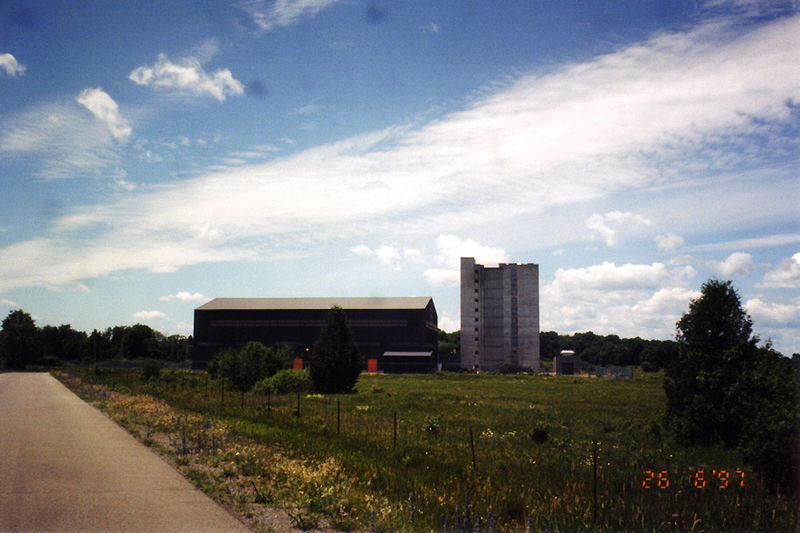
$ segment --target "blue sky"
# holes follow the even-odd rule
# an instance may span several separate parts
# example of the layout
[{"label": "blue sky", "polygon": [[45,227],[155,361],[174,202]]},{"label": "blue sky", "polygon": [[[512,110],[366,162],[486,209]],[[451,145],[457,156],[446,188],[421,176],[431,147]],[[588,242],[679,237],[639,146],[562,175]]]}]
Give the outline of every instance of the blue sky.
[{"label": "blue sky", "polygon": [[540,264],[541,329],[671,339],[677,320],[708,278],[732,279],[760,337],[788,355],[800,349],[800,10],[795,2],[707,1],[551,2],[286,0],[229,2],[3,2],[0,15],[0,314],[22,307],[42,325],[67,323],[84,330],[141,322],[167,333],[191,334],[194,308],[217,296],[433,296],[443,330],[459,328],[458,257],[470,254],[480,263],[531,262]]}]

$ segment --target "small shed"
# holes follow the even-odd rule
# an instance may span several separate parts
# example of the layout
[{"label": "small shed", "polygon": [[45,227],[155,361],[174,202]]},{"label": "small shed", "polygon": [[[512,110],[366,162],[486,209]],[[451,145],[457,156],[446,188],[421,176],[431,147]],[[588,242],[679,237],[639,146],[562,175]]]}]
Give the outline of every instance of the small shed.
[{"label": "small shed", "polygon": [[573,350],[562,350],[559,355],[554,357],[554,372],[558,375],[575,375],[580,374],[581,366],[580,360]]}]

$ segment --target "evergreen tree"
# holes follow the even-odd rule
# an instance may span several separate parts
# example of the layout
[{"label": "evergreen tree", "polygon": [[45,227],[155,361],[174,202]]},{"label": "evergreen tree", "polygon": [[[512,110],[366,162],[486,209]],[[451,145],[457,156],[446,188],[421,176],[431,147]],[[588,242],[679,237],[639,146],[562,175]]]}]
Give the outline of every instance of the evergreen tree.
[{"label": "evergreen tree", "polygon": [[309,370],[315,389],[323,393],[342,393],[351,392],[362,369],[362,361],[344,311],[339,306],[334,306],[330,311],[322,328],[319,339],[314,345],[310,359]]}]

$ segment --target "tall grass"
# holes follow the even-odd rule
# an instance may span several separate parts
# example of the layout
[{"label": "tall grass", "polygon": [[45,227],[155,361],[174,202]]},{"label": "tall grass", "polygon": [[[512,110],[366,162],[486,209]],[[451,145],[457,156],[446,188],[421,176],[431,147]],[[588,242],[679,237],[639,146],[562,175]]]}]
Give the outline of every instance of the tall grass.
[{"label": "tall grass", "polygon": [[[679,446],[671,441],[660,424],[665,401],[660,376],[639,376],[635,381],[555,377],[439,374],[422,376],[361,376],[353,395],[325,396],[311,394],[261,397],[240,394],[227,391],[203,373],[165,373],[161,379],[144,382],[133,373],[105,373],[96,379],[114,391],[156,398],[177,412],[194,414],[195,420],[212,420],[251,442],[277,444],[281,452],[332,469],[330,487],[322,480],[306,483],[301,504],[335,519],[343,512],[351,519],[339,525],[358,523],[375,531],[491,531],[710,531],[795,531],[800,523],[795,507],[785,495],[769,493],[733,450]],[[744,488],[735,482],[720,490],[710,477],[705,489],[695,488],[695,471],[745,471]],[[247,470],[266,491],[286,483],[286,472],[271,470],[256,456]],[[647,471],[666,472],[662,483],[643,483]],[[192,427],[184,439],[197,440],[201,427]],[[182,428],[169,428],[177,444]]]}]

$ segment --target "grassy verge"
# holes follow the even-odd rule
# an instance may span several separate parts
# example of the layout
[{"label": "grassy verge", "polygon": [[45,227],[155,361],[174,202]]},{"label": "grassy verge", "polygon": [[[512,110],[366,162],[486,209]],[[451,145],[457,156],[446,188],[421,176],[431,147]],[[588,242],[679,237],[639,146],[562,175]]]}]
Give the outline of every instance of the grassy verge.
[{"label": "grassy verge", "polygon": [[795,531],[799,523],[795,509],[785,495],[768,493],[732,450],[678,447],[667,438],[659,422],[665,401],[660,376],[639,376],[634,380],[489,375],[361,376],[355,394],[342,396],[245,397],[225,391],[204,374],[175,372],[145,383],[133,373],[116,372],[97,376],[60,374],[61,379],[151,446],[172,459],[203,490],[250,520],[256,529],[269,527],[263,516],[280,507],[287,523],[300,529],[324,528],[384,531],[599,531]]}]

